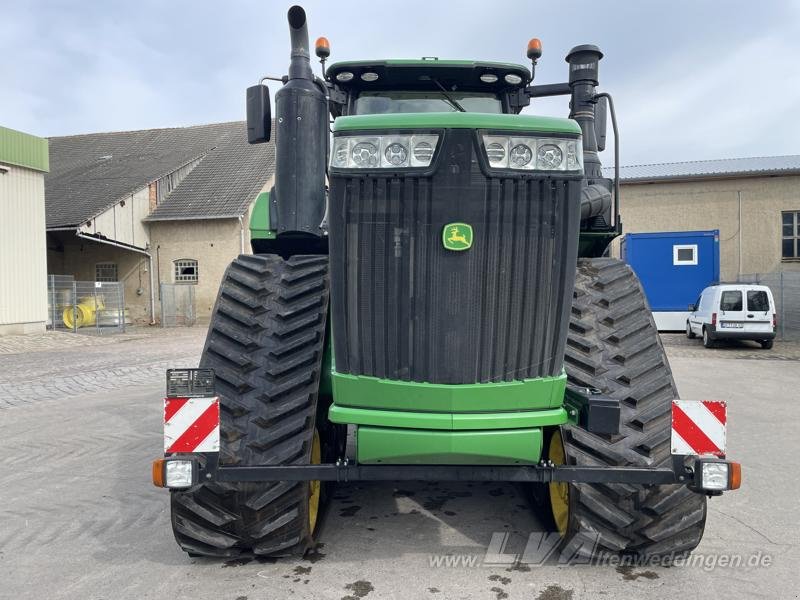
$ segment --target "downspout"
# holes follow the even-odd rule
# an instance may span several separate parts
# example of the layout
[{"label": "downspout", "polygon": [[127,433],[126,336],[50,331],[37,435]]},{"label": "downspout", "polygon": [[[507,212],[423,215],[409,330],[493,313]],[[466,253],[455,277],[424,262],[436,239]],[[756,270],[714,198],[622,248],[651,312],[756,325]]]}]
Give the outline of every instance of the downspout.
[{"label": "downspout", "polygon": [[245,239],[244,226],[243,217],[241,214],[238,218],[240,226],[240,254],[245,254]]},{"label": "downspout", "polygon": [[76,229],[75,233],[78,238],[84,239],[95,242],[109,245],[115,247],[136,252],[147,256],[149,263],[150,285],[150,312],[151,316],[150,325],[155,325],[155,305],[154,282],[153,259],[152,254],[148,251],[107,240],[97,238],[81,233],[80,229]]},{"label": "downspout", "polygon": [[738,236],[738,272],[737,281],[741,281],[742,269],[742,203],[741,190],[737,190],[738,206],[738,229],[739,227]]}]

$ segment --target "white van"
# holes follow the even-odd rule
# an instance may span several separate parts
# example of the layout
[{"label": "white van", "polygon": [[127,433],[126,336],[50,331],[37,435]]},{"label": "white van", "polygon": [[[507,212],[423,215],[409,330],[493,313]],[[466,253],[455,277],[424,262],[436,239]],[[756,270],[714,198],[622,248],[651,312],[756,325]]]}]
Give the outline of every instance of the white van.
[{"label": "white van", "polygon": [[688,307],[690,312],[686,325],[686,336],[691,339],[701,335],[705,347],[709,348],[714,346],[716,341],[729,339],[757,341],[766,349],[772,348],[776,332],[776,312],[772,291],[767,286],[744,284],[719,284],[705,288],[695,304]]}]

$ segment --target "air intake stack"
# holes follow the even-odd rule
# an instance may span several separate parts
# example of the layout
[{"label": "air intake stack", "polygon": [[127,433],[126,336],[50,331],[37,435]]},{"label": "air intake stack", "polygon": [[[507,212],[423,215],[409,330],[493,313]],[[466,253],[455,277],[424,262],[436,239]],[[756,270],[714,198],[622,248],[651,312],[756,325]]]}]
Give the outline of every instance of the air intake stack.
[{"label": "air intake stack", "polygon": [[604,226],[611,224],[613,217],[611,213],[612,203],[611,184],[610,180],[603,178],[601,162],[599,156],[596,123],[596,110],[597,104],[596,89],[598,82],[599,61],[604,56],[596,45],[581,45],[572,49],[566,57],[569,66],[569,85],[571,92],[570,117],[578,122],[582,130],[584,161],[584,171],[586,183],[582,191],[581,220],[597,218],[597,225]]}]

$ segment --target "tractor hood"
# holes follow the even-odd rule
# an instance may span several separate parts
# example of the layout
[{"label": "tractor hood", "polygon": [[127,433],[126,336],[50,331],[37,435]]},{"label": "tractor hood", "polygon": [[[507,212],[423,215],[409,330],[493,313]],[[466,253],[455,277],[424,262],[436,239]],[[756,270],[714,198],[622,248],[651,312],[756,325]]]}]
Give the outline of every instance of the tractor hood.
[{"label": "tractor hood", "polygon": [[572,119],[542,116],[461,112],[444,112],[440,113],[403,113],[344,116],[336,119],[333,128],[334,132],[396,129],[477,129],[524,132],[558,133],[580,135],[581,129],[577,122]]}]

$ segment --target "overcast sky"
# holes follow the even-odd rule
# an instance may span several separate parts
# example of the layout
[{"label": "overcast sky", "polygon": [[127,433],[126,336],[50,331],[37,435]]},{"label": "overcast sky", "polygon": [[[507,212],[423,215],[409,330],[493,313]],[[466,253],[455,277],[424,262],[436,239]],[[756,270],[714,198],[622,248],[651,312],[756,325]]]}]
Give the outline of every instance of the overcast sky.
[{"label": "overcast sky", "polygon": [[[540,37],[545,52],[537,70],[537,84],[564,81],[568,75],[564,56],[573,45],[594,42],[606,53],[600,68],[601,89],[613,93],[620,122],[623,164],[800,153],[800,2],[794,0],[728,1],[521,1],[345,1],[305,1],[312,41],[323,34],[332,42],[332,60],[431,57],[526,62],[525,49],[529,37]],[[244,119],[244,90],[263,74],[284,75],[288,62],[287,2],[266,1],[130,0],[123,2],[0,0],[0,124],[42,136],[191,125]],[[566,116],[566,97],[538,101],[532,112]]]}]

